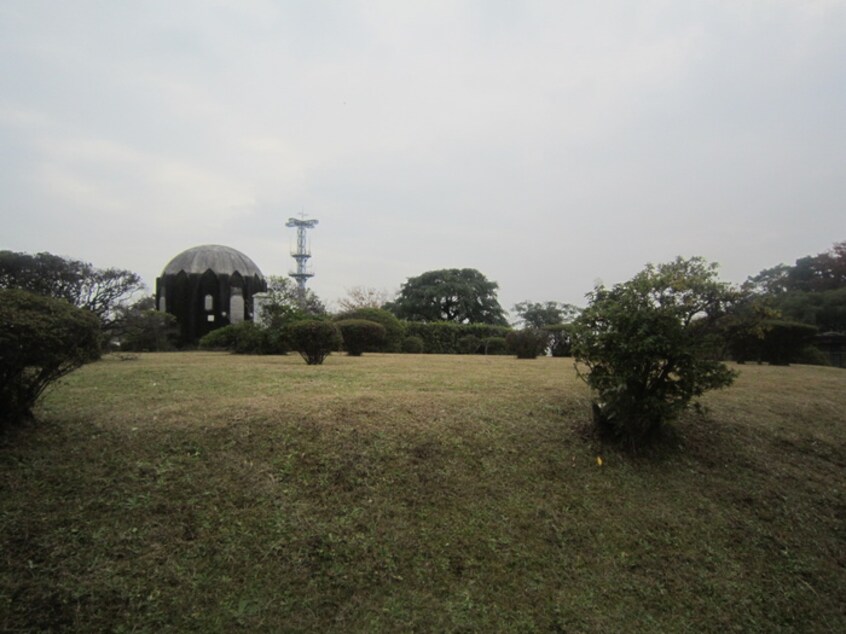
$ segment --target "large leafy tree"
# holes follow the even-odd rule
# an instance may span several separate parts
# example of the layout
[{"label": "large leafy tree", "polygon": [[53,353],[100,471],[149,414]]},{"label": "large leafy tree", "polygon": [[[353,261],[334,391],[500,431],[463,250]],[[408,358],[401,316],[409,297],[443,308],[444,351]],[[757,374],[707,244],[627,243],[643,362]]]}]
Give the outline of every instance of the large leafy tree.
[{"label": "large leafy tree", "polygon": [[500,325],[507,325],[503,310],[497,299],[498,283],[489,280],[476,269],[445,269],[430,271],[416,277],[410,277],[402,287],[395,301],[387,304],[386,308],[402,319],[427,322],[443,321],[461,323],[478,323]]},{"label": "large leafy tree", "polygon": [[552,301],[543,302],[532,302],[528,300],[517,304],[512,309],[518,317],[517,324],[532,328],[541,329],[547,326],[569,323],[579,314],[580,309],[574,305]]},{"label": "large leafy tree", "polygon": [[633,278],[610,289],[600,286],[588,295],[590,304],[575,322],[574,357],[582,364],[580,374],[594,392],[594,419],[598,427],[630,445],[644,444],[655,437],[665,424],[707,390],[728,386],[736,375],[715,358],[720,344],[716,323],[737,296],[737,292],[717,279],[716,264],[708,264],[701,258],[677,259],[673,262],[656,266],[650,265]]},{"label": "large leafy tree", "polygon": [[835,331],[846,332],[846,241],[835,244],[829,251],[817,255],[800,258],[792,266],[781,264],[763,271],[745,281],[744,288],[756,296],[758,300],[785,318],[816,326],[821,331]]},{"label": "large leafy tree", "polygon": [[115,268],[99,269],[86,262],[57,256],[46,252],[34,255],[9,251],[0,251],[0,288],[26,290],[40,295],[63,299],[76,306],[90,311],[97,316],[103,328],[110,329],[119,317],[121,307],[125,307],[133,295],[144,288],[140,276],[130,271]]}]

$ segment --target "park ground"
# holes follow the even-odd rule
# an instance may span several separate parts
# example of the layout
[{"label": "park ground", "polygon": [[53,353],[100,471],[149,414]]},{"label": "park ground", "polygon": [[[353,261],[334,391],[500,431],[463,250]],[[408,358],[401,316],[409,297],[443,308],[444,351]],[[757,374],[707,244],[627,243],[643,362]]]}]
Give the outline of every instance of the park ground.
[{"label": "park ground", "polygon": [[705,396],[706,411],[686,413],[657,450],[633,456],[602,445],[589,432],[589,395],[569,359],[418,355],[331,356],[323,366],[306,366],[298,356],[260,357],[196,352],[108,356],[69,375],[39,406],[37,422],[0,435],[0,631],[225,632],[846,632],[846,372],[834,368],[742,366],[735,386]]}]

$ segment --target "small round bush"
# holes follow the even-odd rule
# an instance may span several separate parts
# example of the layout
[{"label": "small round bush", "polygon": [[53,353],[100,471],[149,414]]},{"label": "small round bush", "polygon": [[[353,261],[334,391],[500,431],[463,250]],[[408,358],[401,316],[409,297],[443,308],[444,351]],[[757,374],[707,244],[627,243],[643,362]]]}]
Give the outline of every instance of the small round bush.
[{"label": "small round bush", "polygon": [[100,322],[93,313],[76,307],[65,301],[14,289],[0,290],[0,429],[7,424],[16,423],[31,417],[33,407],[47,386],[85,363],[100,358]]},{"label": "small round bush", "polygon": [[402,352],[409,354],[419,354],[423,352],[424,347],[424,343],[422,338],[418,336],[409,336],[404,339],[402,345]]},{"label": "small round bush", "polygon": [[288,333],[292,347],[298,352],[309,365],[321,365],[325,359],[333,350],[337,350],[342,341],[341,334],[334,323],[326,321],[309,319],[295,322],[288,327]]},{"label": "small round bush", "polygon": [[477,353],[481,345],[481,340],[474,335],[464,335],[457,340],[457,346],[459,354],[473,354]]},{"label": "small round bush", "polygon": [[340,320],[335,324],[341,332],[344,346],[350,356],[361,356],[365,350],[378,349],[383,346],[386,339],[386,328],[377,322],[361,319]]},{"label": "small round bush", "polygon": [[549,336],[538,330],[526,328],[528,329],[512,331],[506,337],[506,344],[509,351],[520,359],[534,359],[545,350]]},{"label": "small round bush", "polygon": [[506,341],[505,337],[488,337],[482,340],[482,348],[485,355],[504,355],[508,353]]}]

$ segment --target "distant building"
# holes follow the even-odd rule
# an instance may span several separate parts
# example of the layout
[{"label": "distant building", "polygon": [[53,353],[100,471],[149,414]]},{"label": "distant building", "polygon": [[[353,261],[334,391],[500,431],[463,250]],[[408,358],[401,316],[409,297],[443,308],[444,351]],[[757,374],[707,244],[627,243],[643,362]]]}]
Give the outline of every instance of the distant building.
[{"label": "distant building", "polygon": [[156,302],[159,310],[173,314],[179,323],[183,343],[192,344],[209,332],[223,326],[252,319],[253,295],[267,290],[266,280],[257,266],[248,256],[230,247],[219,245],[202,245],[187,250],[174,257],[165,267],[161,275],[156,281]]}]

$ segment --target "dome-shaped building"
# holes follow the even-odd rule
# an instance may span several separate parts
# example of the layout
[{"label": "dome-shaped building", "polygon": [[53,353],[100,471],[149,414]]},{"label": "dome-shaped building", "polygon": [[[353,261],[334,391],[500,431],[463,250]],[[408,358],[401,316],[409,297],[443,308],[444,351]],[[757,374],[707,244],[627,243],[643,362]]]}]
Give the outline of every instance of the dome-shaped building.
[{"label": "dome-shaped building", "polygon": [[165,267],[161,275],[156,281],[156,299],[158,310],[175,315],[180,326],[182,341],[186,343],[196,343],[202,336],[219,327],[252,319],[252,299],[254,294],[267,291],[267,284],[260,270],[248,256],[230,247],[219,245],[202,245],[187,250],[174,257]]}]

